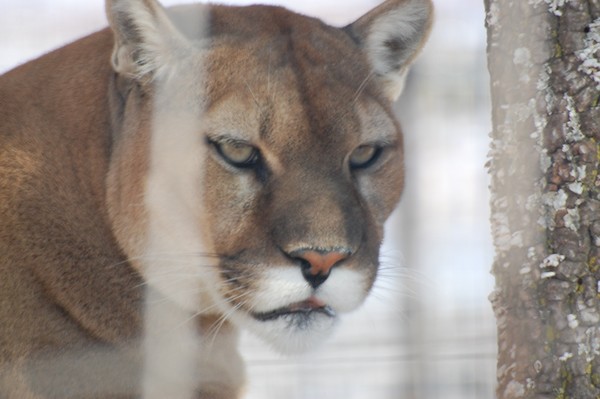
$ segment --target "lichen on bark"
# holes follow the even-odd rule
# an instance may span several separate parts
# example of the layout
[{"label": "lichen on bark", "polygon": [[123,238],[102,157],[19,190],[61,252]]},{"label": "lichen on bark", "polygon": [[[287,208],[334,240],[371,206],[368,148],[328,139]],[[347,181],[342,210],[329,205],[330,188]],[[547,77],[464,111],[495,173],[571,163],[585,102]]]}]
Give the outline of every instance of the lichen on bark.
[{"label": "lichen on bark", "polygon": [[490,157],[492,229],[496,251],[493,273],[496,278],[496,288],[491,298],[497,316],[499,345],[497,398],[556,398],[595,399],[600,397],[600,182],[599,172],[600,142],[600,96],[595,69],[600,50],[594,47],[596,38],[600,38],[600,2],[596,0],[535,0],[512,2],[501,0],[485,0],[487,13],[488,53],[493,109],[493,127]]}]

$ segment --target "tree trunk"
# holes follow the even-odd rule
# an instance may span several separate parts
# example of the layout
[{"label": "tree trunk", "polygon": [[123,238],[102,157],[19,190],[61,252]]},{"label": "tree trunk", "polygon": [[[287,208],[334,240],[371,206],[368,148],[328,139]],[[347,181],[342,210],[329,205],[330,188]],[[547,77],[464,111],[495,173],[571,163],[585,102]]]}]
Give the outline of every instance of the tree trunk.
[{"label": "tree trunk", "polygon": [[492,199],[492,225],[496,254],[493,270],[497,286],[491,298],[497,318],[499,347],[497,395],[499,399],[518,398],[547,398],[598,399],[600,395],[600,182],[599,174],[600,128],[600,0],[485,0],[487,14],[488,54],[493,106],[493,132],[490,164]]}]

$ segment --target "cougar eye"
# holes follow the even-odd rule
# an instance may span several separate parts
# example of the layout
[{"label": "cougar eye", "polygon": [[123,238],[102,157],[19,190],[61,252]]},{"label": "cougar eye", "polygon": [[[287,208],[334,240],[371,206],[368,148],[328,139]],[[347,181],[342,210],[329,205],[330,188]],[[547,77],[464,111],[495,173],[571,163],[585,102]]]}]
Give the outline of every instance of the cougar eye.
[{"label": "cougar eye", "polygon": [[260,159],[260,153],[256,148],[246,143],[234,141],[223,141],[219,142],[212,142],[220,156],[228,163],[238,168],[249,168],[255,166]]},{"label": "cougar eye", "polygon": [[382,151],[382,147],[375,145],[363,145],[356,148],[351,155],[349,160],[351,169],[364,169],[369,167],[375,163],[381,155]]}]

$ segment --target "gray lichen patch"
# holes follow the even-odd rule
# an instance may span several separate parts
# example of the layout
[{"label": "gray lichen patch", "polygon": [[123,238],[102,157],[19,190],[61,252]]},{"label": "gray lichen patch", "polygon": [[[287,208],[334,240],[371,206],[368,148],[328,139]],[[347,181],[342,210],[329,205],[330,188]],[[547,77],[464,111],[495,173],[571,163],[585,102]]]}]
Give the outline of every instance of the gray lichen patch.
[{"label": "gray lichen patch", "polygon": [[600,90],[600,18],[598,18],[589,24],[585,30],[587,32],[583,48],[576,53],[581,63],[578,69],[581,72],[589,76],[596,84],[596,90]]}]

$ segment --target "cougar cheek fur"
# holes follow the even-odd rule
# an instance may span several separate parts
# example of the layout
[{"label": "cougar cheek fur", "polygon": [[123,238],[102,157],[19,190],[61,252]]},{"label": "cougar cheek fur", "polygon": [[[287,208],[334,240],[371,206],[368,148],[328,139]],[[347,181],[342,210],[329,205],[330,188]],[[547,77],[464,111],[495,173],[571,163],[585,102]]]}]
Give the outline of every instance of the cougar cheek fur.
[{"label": "cougar cheek fur", "polygon": [[167,399],[242,399],[245,369],[236,347],[239,328],[249,330],[285,354],[314,349],[329,336],[341,315],[360,307],[376,278],[383,225],[400,198],[404,182],[402,133],[391,106],[401,93],[407,71],[428,37],[433,11],[430,0],[388,0],[342,29],[273,5],[240,7],[196,4],[165,9],[155,0],[106,0],[109,27],[19,67],[0,77],[0,398],[5,399]]}]

